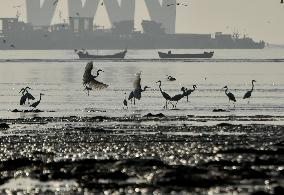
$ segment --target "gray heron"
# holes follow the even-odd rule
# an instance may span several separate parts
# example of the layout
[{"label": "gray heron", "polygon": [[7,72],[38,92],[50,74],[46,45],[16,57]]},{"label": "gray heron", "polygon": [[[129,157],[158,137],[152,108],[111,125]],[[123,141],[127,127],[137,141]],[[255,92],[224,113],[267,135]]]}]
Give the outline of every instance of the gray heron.
[{"label": "gray heron", "polygon": [[168,102],[170,102],[172,98],[171,97],[170,95],[165,92],[161,89],[161,81],[160,80],[155,83],[159,83],[159,89],[162,95],[166,101],[166,103],[164,107],[165,108],[167,108]]},{"label": "gray heron", "polygon": [[19,93],[22,93],[22,96],[20,100],[20,105],[24,105],[28,99],[28,101],[31,100],[35,100],[34,96],[29,93],[28,90],[28,89],[30,90],[31,88],[29,87],[25,87],[27,88],[22,88]]},{"label": "gray heron", "polygon": [[166,75],[168,80],[171,81],[176,81],[176,78],[173,77],[169,75]]},{"label": "gray heron", "polygon": [[196,85],[193,85],[193,89],[187,89],[186,87],[185,92],[185,96],[187,97],[187,101],[188,103],[188,98],[190,94],[191,96],[191,93],[195,91],[197,87]]},{"label": "gray heron", "polygon": [[102,72],[104,71],[100,69],[97,71],[97,75],[92,75],[93,66],[93,62],[88,62],[90,63],[87,63],[83,77],[83,84],[86,88],[84,89],[89,91],[94,89],[99,90],[109,87],[107,85],[96,80],[96,79],[99,75],[101,71]]},{"label": "gray heron", "polygon": [[172,106],[174,107],[172,108],[176,108],[177,105],[180,99],[181,100],[184,96],[185,98],[185,95],[186,91],[184,87],[182,87],[181,90],[183,93],[182,94],[178,94],[170,98],[172,99],[169,101],[173,102],[172,101],[176,102],[176,104]]},{"label": "gray heron", "polygon": [[251,90],[247,91],[244,96],[243,99],[249,99],[248,102],[249,105],[249,101],[251,97],[252,93],[254,89],[254,82],[257,82],[254,80],[252,80],[252,86]]},{"label": "gray heron", "polygon": [[35,108],[40,104],[42,95],[45,95],[41,93],[40,92],[40,96],[39,100],[31,104],[30,107],[33,107],[33,110]]},{"label": "gray heron", "polygon": [[136,74],[136,77],[133,83],[134,90],[130,92],[128,99],[129,100],[131,100],[131,103],[133,98],[134,102],[134,106],[135,104],[135,99],[140,100],[142,96],[142,92],[145,92],[147,88],[151,88],[147,86],[145,86],[142,90],[141,83],[141,72],[140,72]]},{"label": "gray heron", "polygon": [[124,93],[125,95],[125,97],[123,101],[123,104],[127,109],[128,103],[126,99],[126,92]]},{"label": "gray heron", "polygon": [[234,94],[233,94],[230,92],[228,92],[228,87],[226,86],[223,88],[225,89],[225,93],[229,99],[229,103],[231,101],[236,102],[236,100]]}]

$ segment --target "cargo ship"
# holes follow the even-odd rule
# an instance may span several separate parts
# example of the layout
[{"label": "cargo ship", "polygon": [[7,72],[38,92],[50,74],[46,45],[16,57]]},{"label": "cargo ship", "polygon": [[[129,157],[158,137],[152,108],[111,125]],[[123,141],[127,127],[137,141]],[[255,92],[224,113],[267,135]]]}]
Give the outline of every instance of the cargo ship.
[{"label": "cargo ship", "polygon": [[70,17],[67,23],[63,23],[47,26],[32,26],[31,24],[20,21],[16,18],[0,18],[0,50],[72,50],[76,48],[90,49],[121,50],[125,48],[132,49],[262,49],[266,46],[264,41],[255,42],[253,39],[245,36],[241,37],[237,34],[223,34],[221,31],[214,34],[172,34],[166,33],[161,23],[149,20],[142,21],[142,31],[136,31],[134,27],[134,21],[122,21],[114,24],[111,28],[107,29],[92,25],[94,18],[76,17]]}]

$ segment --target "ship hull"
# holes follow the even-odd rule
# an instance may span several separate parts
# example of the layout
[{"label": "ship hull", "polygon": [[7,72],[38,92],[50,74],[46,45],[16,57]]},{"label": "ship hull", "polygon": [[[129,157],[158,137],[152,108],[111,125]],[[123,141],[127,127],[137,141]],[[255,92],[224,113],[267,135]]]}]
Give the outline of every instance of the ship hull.
[{"label": "ship hull", "polygon": [[212,58],[214,54],[214,52],[206,52],[198,54],[174,54],[168,53],[158,52],[159,57],[164,59],[165,58],[172,58],[170,59],[174,58],[177,59],[184,58],[188,59],[193,58]]},{"label": "ship hull", "polygon": [[125,51],[113,54],[114,55],[91,55],[87,53],[85,53],[77,52],[77,56],[78,55],[80,59],[124,59],[127,52],[127,50],[125,50]]}]

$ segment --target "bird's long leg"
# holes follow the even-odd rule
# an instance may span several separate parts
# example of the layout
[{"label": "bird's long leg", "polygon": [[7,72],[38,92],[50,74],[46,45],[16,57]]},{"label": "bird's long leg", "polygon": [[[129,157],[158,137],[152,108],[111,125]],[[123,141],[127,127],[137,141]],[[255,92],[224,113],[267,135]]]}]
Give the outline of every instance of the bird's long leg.
[{"label": "bird's long leg", "polygon": [[188,101],[188,95],[187,97],[187,103]]},{"label": "bird's long leg", "polygon": [[134,99],[134,106],[135,104],[135,97]]}]

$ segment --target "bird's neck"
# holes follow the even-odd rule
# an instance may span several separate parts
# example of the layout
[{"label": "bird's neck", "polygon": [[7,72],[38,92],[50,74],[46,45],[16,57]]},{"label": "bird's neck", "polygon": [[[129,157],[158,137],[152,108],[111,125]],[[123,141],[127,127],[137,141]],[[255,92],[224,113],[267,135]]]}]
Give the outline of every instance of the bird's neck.
[{"label": "bird's neck", "polygon": [[254,89],[254,82],[252,82],[252,87],[251,91],[255,90]]},{"label": "bird's neck", "polygon": [[161,81],[159,84],[159,88],[162,93],[161,85]]},{"label": "bird's neck", "polygon": [[228,91],[228,88],[226,88],[225,93],[226,95]]}]

